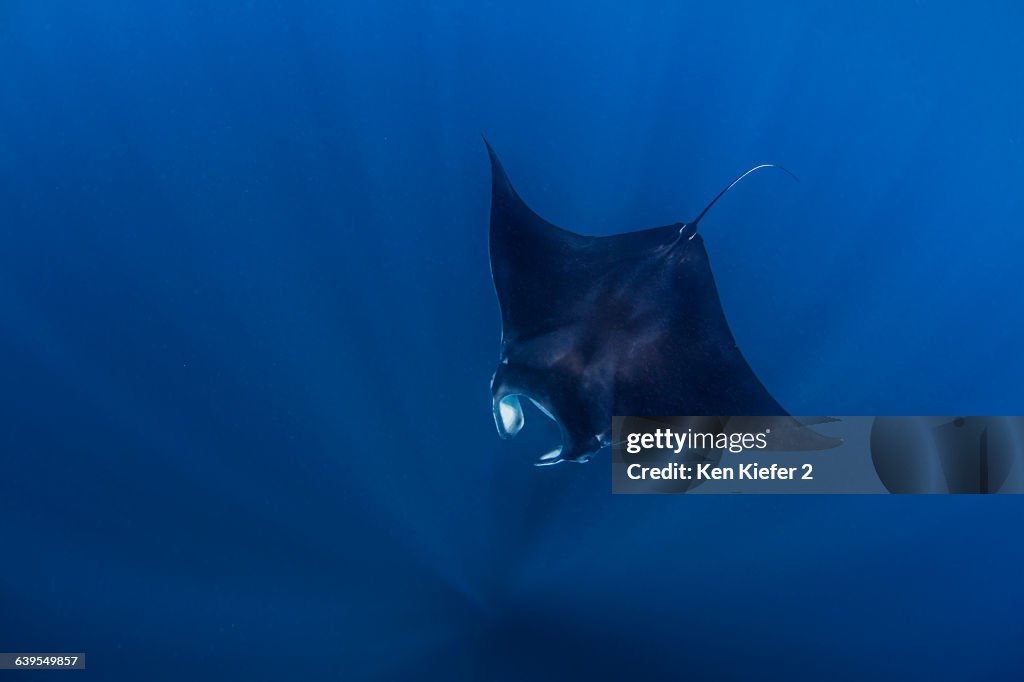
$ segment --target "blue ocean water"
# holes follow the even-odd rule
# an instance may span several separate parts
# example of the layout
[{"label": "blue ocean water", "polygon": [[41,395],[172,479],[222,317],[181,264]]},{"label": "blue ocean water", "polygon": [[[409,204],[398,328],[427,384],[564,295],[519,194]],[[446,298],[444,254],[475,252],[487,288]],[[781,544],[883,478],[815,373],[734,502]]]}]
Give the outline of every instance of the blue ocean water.
[{"label": "blue ocean water", "polygon": [[86,651],[90,678],[106,680],[255,679],[1020,679],[1024,619],[1022,501],[995,497],[611,497],[607,455],[583,466],[531,467],[551,437],[535,419],[514,442],[497,439],[487,386],[497,358],[499,319],[487,263],[489,171],[481,133],[494,145],[523,198],[552,222],[589,234],[607,234],[691,219],[730,178],[758,162],[782,163],[800,176],[756,175],[730,193],[701,224],[726,312],[747,359],[775,396],[794,414],[1020,414],[1024,363],[1019,354],[1024,152],[1024,11],[1018,3],[381,2],[79,3],[10,0],[0,5],[0,447],[0,651]]}]

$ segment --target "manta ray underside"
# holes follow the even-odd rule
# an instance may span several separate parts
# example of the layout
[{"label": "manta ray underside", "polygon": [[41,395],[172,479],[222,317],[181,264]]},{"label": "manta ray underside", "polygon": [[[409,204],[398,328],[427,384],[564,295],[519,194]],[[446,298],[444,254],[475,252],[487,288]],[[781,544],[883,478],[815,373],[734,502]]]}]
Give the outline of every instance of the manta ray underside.
[{"label": "manta ray underside", "polygon": [[587,237],[555,226],[534,213],[516,193],[494,151],[488,143],[492,174],[492,195],[489,250],[492,275],[501,310],[502,332],[500,359],[491,383],[494,418],[501,437],[514,437],[524,425],[520,396],[528,399],[560,425],[562,445],[539,458],[539,466],[565,461],[585,461],[611,441],[612,415],[776,416],[795,428],[792,450],[825,449],[838,443],[795,422],[763,386],[739,350],[725,318],[698,225],[704,214],[739,178],[724,189],[694,221],[604,237]]}]

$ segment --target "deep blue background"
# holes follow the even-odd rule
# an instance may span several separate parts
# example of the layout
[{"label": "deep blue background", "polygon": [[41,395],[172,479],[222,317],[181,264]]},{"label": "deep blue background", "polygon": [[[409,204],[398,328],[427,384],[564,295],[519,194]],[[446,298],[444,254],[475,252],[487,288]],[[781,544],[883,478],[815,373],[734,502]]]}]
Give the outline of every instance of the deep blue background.
[{"label": "deep blue background", "polygon": [[491,421],[488,382],[496,360],[499,322],[485,254],[490,180],[480,132],[493,142],[523,197],[553,222],[593,235],[691,219],[728,179],[755,162],[783,162],[803,181],[768,172],[739,187],[701,223],[727,314],[749,361],[776,397],[796,414],[1020,414],[1024,363],[1019,356],[1024,150],[1024,12],[1019,3],[904,2],[824,3],[412,2],[67,3],[6,0],[0,14],[0,650],[86,650],[92,679],[541,679],[642,674],[675,679],[1016,678],[1024,664],[1023,502],[1017,499],[845,497],[611,497],[607,453],[586,466],[531,467],[552,436],[536,419],[510,444],[498,440]]}]

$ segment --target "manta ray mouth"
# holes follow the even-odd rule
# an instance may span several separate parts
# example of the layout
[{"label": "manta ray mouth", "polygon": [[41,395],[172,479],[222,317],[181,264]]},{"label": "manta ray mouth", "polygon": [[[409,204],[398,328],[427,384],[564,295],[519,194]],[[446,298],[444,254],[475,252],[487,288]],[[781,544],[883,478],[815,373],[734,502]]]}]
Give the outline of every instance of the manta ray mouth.
[{"label": "manta ray mouth", "polygon": [[[494,405],[494,416],[496,427],[500,436],[506,440],[517,435],[524,425],[525,418],[519,397],[525,397],[542,413],[553,421],[561,428],[559,421],[552,413],[535,399],[525,394],[509,394],[496,401]],[[563,444],[540,456],[534,464],[536,466],[550,466],[565,461],[561,456],[563,449]]]}]

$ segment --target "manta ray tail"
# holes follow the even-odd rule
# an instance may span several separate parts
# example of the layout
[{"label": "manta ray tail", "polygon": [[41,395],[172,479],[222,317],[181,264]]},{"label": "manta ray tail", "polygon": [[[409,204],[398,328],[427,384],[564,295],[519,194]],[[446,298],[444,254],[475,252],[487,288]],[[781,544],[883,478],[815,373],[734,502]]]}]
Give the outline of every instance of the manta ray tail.
[{"label": "manta ray tail", "polygon": [[742,180],[749,175],[758,170],[766,168],[776,168],[786,173],[795,180],[800,181],[793,173],[784,167],[774,164],[760,164],[746,171],[737,177],[718,193],[696,218],[692,222],[685,224],[680,232],[680,236],[686,236],[689,240],[696,234],[698,225],[701,220],[715,204],[719,200],[731,189]]}]

